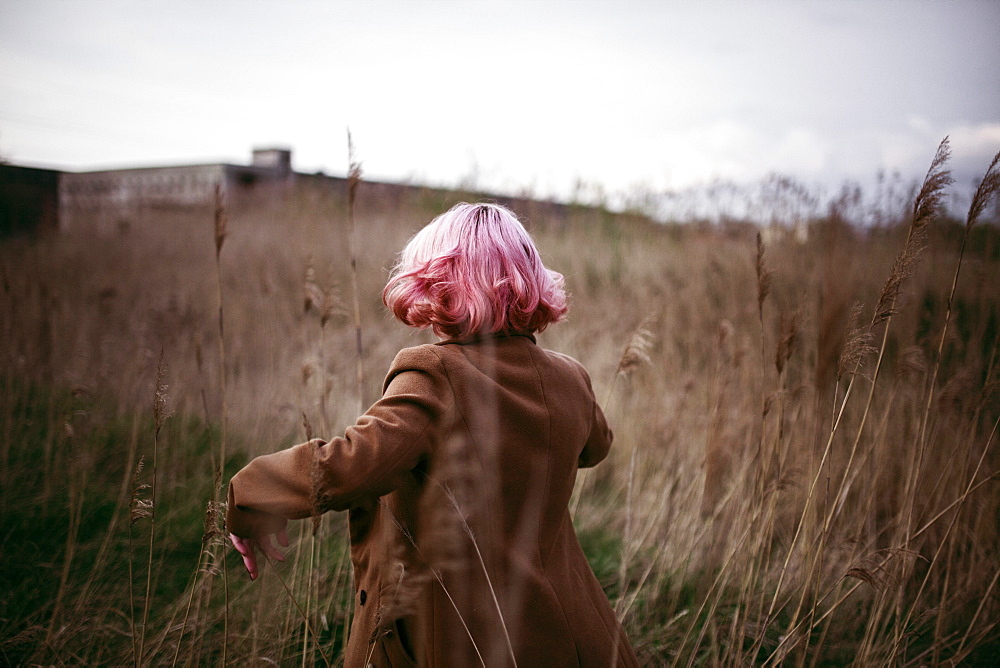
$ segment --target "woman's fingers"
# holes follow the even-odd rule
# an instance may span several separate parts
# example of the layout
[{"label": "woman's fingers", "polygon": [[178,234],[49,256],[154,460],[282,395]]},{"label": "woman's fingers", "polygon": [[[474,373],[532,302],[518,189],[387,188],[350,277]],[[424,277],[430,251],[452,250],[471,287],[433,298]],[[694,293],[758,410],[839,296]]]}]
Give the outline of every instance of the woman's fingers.
[{"label": "woman's fingers", "polygon": [[235,535],[230,533],[229,535],[230,539],[234,546],[240,554],[246,556],[248,552],[248,548],[245,544],[244,540]]},{"label": "woman's fingers", "polygon": [[255,580],[258,574],[256,557],[254,549],[255,543],[254,539],[246,539],[240,538],[230,533],[230,539],[234,546],[241,555],[244,565],[250,576],[251,580]]},{"label": "woman's fingers", "polygon": [[[262,552],[268,557],[277,561],[282,562],[285,560],[284,555],[272,542],[272,535],[269,535],[262,538],[258,544]],[[279,542],[281,539],[279,535]],[[287,535],[286,537],[286,544],[287,542]]]},{"label": "woman's fingers", "polygon": [[255,580],[258,575],[258,571],[256,555],[254,548],[256,542],[252,539],[245,539],[244,544],[247,549],[246,553],[241,553],[243,558],[244,565],[250,576],[251,580]]},{"label": "woman's fingers", "polygon": [[257,565],[255,556],[251,554],[250,556],[243,556],[244,565],[252,581],[257,579],[258,574]]},{"label": "woman's fingers", "polygon": [[245,566],[252,581],[258,577],[258,569],[256,552],[257,548],[268,558],[281,562],[285,561],[285,556],[272,542],[272,536],[276,537],[280,545],[286,548],[289,544],[287,532],[284,528],[275,534],[267,535],[259,539],[247,538],[241,538],[232,534],[229,535],[232,544],[242,557]]}]

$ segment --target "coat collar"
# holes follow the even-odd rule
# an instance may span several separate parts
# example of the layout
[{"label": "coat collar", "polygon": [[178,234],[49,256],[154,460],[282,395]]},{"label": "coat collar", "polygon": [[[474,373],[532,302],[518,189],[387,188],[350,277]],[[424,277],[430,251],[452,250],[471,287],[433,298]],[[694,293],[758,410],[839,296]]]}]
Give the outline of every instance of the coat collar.
[{"label": "coat collar", "polygon": [[526,338],[533,343],[537,343],[534,335],[529,333],[519,333],[515,332],[511,333],[497,332],[488,334],[479,334],[466,337],[445,339],[434,344],[435,345],[445,345],[452,344],[467,345],[512,338],[517,337]]}]

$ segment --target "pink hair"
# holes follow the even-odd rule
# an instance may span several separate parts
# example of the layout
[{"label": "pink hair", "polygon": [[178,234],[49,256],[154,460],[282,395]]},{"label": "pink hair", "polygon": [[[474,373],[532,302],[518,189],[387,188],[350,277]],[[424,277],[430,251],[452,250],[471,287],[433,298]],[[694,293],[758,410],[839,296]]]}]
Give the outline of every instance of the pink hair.
[{"label": "pink hair", "polygon": [[413,237],[402,251],[383,292],[383,301],[398,319],[407,325],[423,329],[429,326],[442,338],[460,338],[493,333],[535,333],[564,318],[567,308],[562,275],[545,268],[530,236],[511,210],[496,204],[470,204],[462,202],[436,218]]}]

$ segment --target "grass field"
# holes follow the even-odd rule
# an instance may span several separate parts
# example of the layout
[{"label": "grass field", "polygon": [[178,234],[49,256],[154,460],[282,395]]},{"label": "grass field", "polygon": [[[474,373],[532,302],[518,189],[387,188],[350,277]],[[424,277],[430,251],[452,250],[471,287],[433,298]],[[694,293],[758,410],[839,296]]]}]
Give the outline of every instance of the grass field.
[{"label": "grass field", "polygon": [[[758,237],[753,225],[674,225],[582,206],[521,209],[548,265],[564,274],[572,297],[569,319],[540,335],[540,345],[573,355],[589,369],[617,438],[609,461],[579,479],[573,508],[581,543],[645,665],[991,665],[1000,650],[1000,500],[997,422],[1000,417],[1000,231],[995,220],[953,221],[932,215],[946,181],[940,177],[877,228],[858,229],[836,205],[802,223],[808,234]],[[315,539],[308,523],[298,523],[288,561],[252,584],[219,532],[217,489],[249,458],[318,435],[339,433],[375,395],[397,349],[433,340],[390,319],[379,301],[388,268],[409,235],[453,203],[474,195],[415,189],[392,191],[362,182],[356,203],[354,243],[344,194],[294,192],[228,204],[224,231],[212,207],[99,212],[70,232],[0,244],[0,536],[0,663],[336,665],[344,645],[352,598],[345,516],[325,516]],[[358,309],[363,344],[363,379],[358,382],[351,258],[356,258]]]}]

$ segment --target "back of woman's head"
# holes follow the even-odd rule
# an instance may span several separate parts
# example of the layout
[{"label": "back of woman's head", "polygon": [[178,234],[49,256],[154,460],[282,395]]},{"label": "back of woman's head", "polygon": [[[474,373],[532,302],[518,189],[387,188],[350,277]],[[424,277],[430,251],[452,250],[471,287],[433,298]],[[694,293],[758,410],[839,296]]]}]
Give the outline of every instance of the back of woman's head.
[{"label": "back of woman's head", "polygon": [[499,333],[534,333],[563,318],[567,308],[562,275],[545,268],[529,234],[511,211],[500,205],[460,203],[436,218],[413,237],[403,250],[383,292],[383,302],[401,322],[419,328],[431,327],[442,338],[466,338],[477,335]]}]

